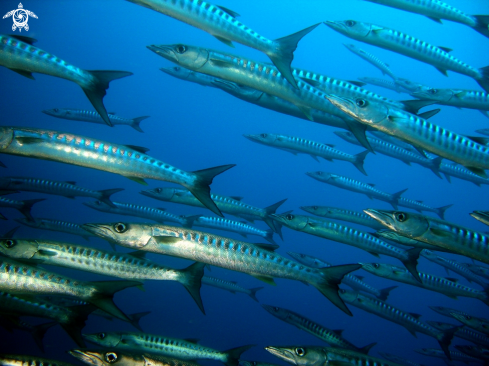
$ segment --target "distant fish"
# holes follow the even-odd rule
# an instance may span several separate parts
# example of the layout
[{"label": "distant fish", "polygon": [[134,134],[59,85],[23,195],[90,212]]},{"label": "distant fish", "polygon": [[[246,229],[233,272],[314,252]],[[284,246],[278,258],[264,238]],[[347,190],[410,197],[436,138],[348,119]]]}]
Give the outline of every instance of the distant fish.
[{"label": "distant fish", "polygon": [[0,207],[17,209],[18,211],[24,215],[27,221],[33,221],[34,219],[31,214],[31,210],[33,205],[39,202],[44,201],[44,199],[37,199],[20,201],[9,199],[4,197],[0,197]]},{"label": "distant fish", "polygon": [[475,211],[470,214],[473,218],[474,218],[483,223],[487,225],[489,225],[489,211]]},{"label": "distant fish", "polygon": [[136,146],[115,144],[78,135],[54,131],[30,128],[12,127],[0,127],[0,153],[10,154],[50,160],[86,167],[122,175],[141,184],[146,184],[145,179],[156,179],[181,184],[191,191],[205,206],[218,215],[223,216],[210,197],[210,186],[215,176],[233,167],[235,165],[227,165],[191,172],[184,171],[146,155],[148,149]]},{"label": "distant fish", "polygon": [[471,316],[466,313],[462,311],[450,308],[439,306],[429,306],[430,309],[438,313],[439,314],[449,317],[453,317],[454,314],[457,314],[466,316],[470,318]]},{"label": "distant fish", "polygon": [[485,15],[469,15],[458,9],[450,5],[439,0],[425,0],[421,1],[415,0],[365,0],[375,3],[422,15],[438,23],[442,24],[441,19],[443,19],[459,23],[470,27],[486,37],[489,37],[489,16]]},{"label": "distant fish", "polygon": [[[89,122],[94,123],[101,124],[105,124],[105,121],[101,118],[100,114],[96,113],[92,111],[85,110],[67,109],[55,108],[53,109],[43,110],[42,112],[48,115],[59,118],[69,120]],[[150,117],[148,116],[144,116],[131,119],[123,118],[114,114],[110,112],[107,115],[112,125],[126,125],[130,126],[134,129],[139,132],[144,132],[140,127],[140,122]]]},{"label": "distant fish", "polygon": [[439,171],[446,177],[447,181],[451,183],[451,177],[455,177],[466,181],[474,183],[475,185],[479,187],[482,185],[489,185],[489,179],[483,178],[479,175],[475,174],[463,166],[452,162],[443,162],[440,164]]},{"label": "distant fish", "polygon": [[398,201],[398,205],[404,207],[410,208],[415,210],[419,212],[427,211],[436,213],[443,221],[444,217],[445,211],[449,208],[453,206],[453,204],[448,205],[439,207],[437,208],[431,207],[423,203],[423,201],[416,200],[410,199],[404,197],[400,197]]},{"label": "distant fish", "polygon": [[358,80],[367,84],[371,84],[372,85],[377,86],[394,91],[398,93],[409,93],[409,90],[403,88],[393,81],[392,80],[388,80],[370,77],[359,77]]},{"label": "distant fish", "polygon": [[489,335],[489,320],[483,318],[477,317],[462,313],[451,313],[450,315],[457,320],[461,322],[465,325],[487,335]]},{"label": "distant fish", "polygon": [[389,65],[385,63],[376,56],[358,47],[353,44],[344,44],[345,47],[352,52],[371,64],[377,68],[381,71],[383,75],[388,75],[394,80],[398,79],[397,78],[390,69]]},{"label": "distant fish", "polygon": [[412,145],[392,135],[390,135],[375,129],[373,129],[368,131],[369,133],[377,138],[385,141],[389,143],[400,147],[413,153],[417,154],[421,156],[426,157],[426,154],[422,153],[421,153]]},{"label": "distant fish", "polygon": [[407,366],[423,366],[423,365],[405,358],[385,352],[378,352],[380,356],[392,362],[394,362],[400,365]]},{"label": "distant fish", "polygon": [[[447,70],[449,70],[472,77],[486,92],[489,92],[489,66],[477,69],[465,63],[450,55],[451,49],[443,47],[437,47],[408,35],[395,30],[373,24],[351,20],[344,21],[326,21],[325,24],[334,30],[348,37],[401,54],[428,64],[432,65],[444,75],[447,76]],[[489,33],[486,26],[486,31]]]},{"label": "distant fish", "polygon": [[40,73],[62,78],[76,83],[82,88],[88,98],[103,120],[107,125],[112,126],[103,103],[103,99],[111,81],[132,75],[132,72],[118,71],[107,71],[83,70],[60,59],[55,56],[32,45],[37,40],[23,36],[12,36],[0,35],[0,66],[4,66],[28,78],[33,79],[32,72]]},{"label": "distant fish", "polygon": [[449,353],[450,358],[448,360],[446,353],[443,353],[440,349],[427,348],[423,348],[418,350],[413,351],[426,356],[441,358],[447,362],[454,361],[459,361],[463,362],[467,364],[472,363],[476,363],[480,364],[482,360],[467,355],[461,352],[453,350],[450,350]]},{"label": "distant fish", "polygon": [[471,263],[464,263],[463,265],[465,266],[474,273],[489,280],[489,268],[478,265]]},{"label": "distant fish", "polygon": [[479,345],[455,345],[455,348],[469,356],[482,360],[487,364],[489,361],[489,348]]},{"label": "distant fish", "polygon": [[37,357],[33,356],[21,355],[14,355],[0,354],[0,365],[32,365],[55,366],[75,366],[72,364],[65,362]]},{"label": "distant fish", "polygon": [[[476,344],[479,344],[484,346],[489,347],[489,336],[483,334],[472,330],[467,327],[460,327],[455,334],[456,337],[467,340]],[[442,331],[452,328],[454,325],[452,324],[433,321],[428,321],[427,323]]]},{"label": "distant fish", "polygon": [[[198,366],[199,364],[195,362],[187,360],[182,360],[175,358],[164,357],[150,353],[146,354],[136,354],[132,351],[126,352],[122,352],[114,347],[108,349],[99,351],[97,350],[79,350],[75,349],[67,352],[71,355],[87,365],[94,366],[110,366],[117,362],[117,365],[132,366]],[[46,364],[42,366],[56,366],[47,364]]]},{"label": "distant fish", "polygon": [[234,281],[229,281],[218,278],[206,276],[203,276],[201,282],[206,285],[222,289],[230,292],[234,294],[234,293],[238,292],[243,293],[251,297],[254,301],[259,302],[256,296],[256,292],[264,288],[262,287],[258,287],[249,289],[241,287]]},{"label": "distant fish", "polygon": [[26,226],[37,229],[55,231],[66,233],[73,235],[81,236],[83,238],[88,241],[90,237],[96,236],[92,234],[83,229],[79,224],[58,220],[45,218],[33,218],[32,220],[24,219],[17,219],[16,221]]}]

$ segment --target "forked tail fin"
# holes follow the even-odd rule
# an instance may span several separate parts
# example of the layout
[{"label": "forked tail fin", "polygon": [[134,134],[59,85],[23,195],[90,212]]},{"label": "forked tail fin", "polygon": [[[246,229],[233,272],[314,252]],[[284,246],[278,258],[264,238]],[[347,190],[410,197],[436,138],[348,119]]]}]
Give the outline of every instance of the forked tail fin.
[{"label": "forked tail fin", "polygon": [[487,15],[473,15],[473,16],[476,20],[476,25],[474,29],[481,34],[489,38],[489,16]]},{"label": "forked tail fin", "polygon": [[454,336],[457,331],[460,327],[456,326],[443,332],[443,336],[438,341],[439,344],[446,356],[449,360],[452,360],[451,355],[449,349],[449,347]]},{"label": "forked tail fin", "polygon": [[46,199],[34,199],[30,200],[25,200],[23,201],[23,205],[22,207],[18,209],[29,221],[35,221],[31,214],[31,210],[33,205],[41,201],[43,201]]},{"label": "forked tail fin", "polygon": [[281,225],[276,221],[269,216],[277,212],[275,211],[288,199],[284,199],[263,209],[266,211],[266,215],[263,219],[264,222],[275,232],[283,239],[281,231]]},{"label": "forked tail fin", "polygon": [[139,132],[144,133],[144,132],[140,127],[140,122],[150,117],[151,116],[143,116],[141,117],[133,118],[132,122],[130,125],[132,128]]},{"label": "forked tail fin", "polygon": [[375,343],[372,343],[359,349],[360,352],[366,354],[368,354],[371,348],[375,346],[377,343],[378,342],[373,342]]},{"label": "forked tail fin", "polygon": [[258,288],[253,288],[249,289],[250,293],[248,294],[254,301],[259,302],[256,296],[256,292],[264,288],[265,287],[256,287]]},{"label": "forked tail fin", "polygon": [[96,310],[96,306],[91,304],[71,306],[68,308],[73,312],[73,316],[70,316],[68,320],[60,323],[61,326],[72,339],[79,347],[87,347],[82,336],[81,332],[84,327],[89,314]]},{"label": "forked tail fin", "polygon": [[380,300],[385,301],[387,301],[388,296],[390,295],[390,291],[391,291],[399,286],[390,286],[392,287],[385,288],[379,291],[379,296],[377,296]]},{"label": "forked tail fin", "polygon": [[406,251],[408,258],[404,260],[402,260],[402,262],[406,268],[413,276],[418,282],[422,283],[422,282],[417,270],[417,267],[419,256],[423,248],[413,248]]},{"label": "forked tail fin", "polygon": [[192,297],[203,314],[205,315],[205,311],[203,305],[200,292],[202,278],[204,274],[205,263],[196,262],[188,267],[180,271],[181,273],[185,275],[184,279],[182,281],[178,281],[182,284]]},{"label": "forked tail fin", "polygon": [[43,340],[44,336],[48,329],[58,324],[55,322],[50,322],[48,323],[44,323],[39,325],[35,325],[33,328],[30,332],[30,333],[40,350],[44,353],[44,349]]},{"label": "forked tail fin", "polygon": [[[489,93],[489,66],[487,66],[480,69],[479,68],[480,73],[481,71],[482,77],[481,79],[476,79],[477,83],[488,93]],[[487,31],[489,32],[489,28]],[[486,28],[487,30],[487,25]]]},{"label": "forked tail fin", "polygon": [[267,230],[266,233],[265,237],[264,237],[268,242],[272,244],[277,245],[273,238],[273,236],[274,232],[271,230]]},{"label": "forked tail fin", "polygon": [[436,209],[436,212],[439,217],[443,220],[444,220],[444,215],[446,210],[454,205],[452,204],[444,206],[443,206]]},{"label": "forked tail fin", "polygon": [[227,356],[227,361],[226,359],[225,365],[230,366],[238,366],[239,364],[239,357],[240,359],[242,353],[251,348],[255,346],[253,345],[246,345],[248,346],[243,346],[231,349],[224,352]]},{"label": "forked tail fin", "polygon": [[103,102],[103,99],[106,94],[106,91],[109,87],[109,83],[114,80],[133,75],[132,72],[118,71],[90,70],[92,71],[85,70],[89,73],[94,77],[96,81],[91,87],[87,88],[82,88],[88,98],[96,110],[107,125],[112,126]]},{"label": "forked tail fin", "polygon": [[401,197],[402,194],[408,190],[409,189],[405,189],[391,195],[391,198],[389,202],[393,207],[396,211],[398,208],[398,201]]},{"label": "forked tail fin", "polygon": [[100,195],[99,200],[112,207],[116,207],[112,202],[110,199],[110,196],[114,194],[123,190],[125,190],[123,188],[119,188],[117,189],[113,189],[101,190],[97,192],[101,194]]},{"label": "forked tail fin", "polygon": [[368,150],[365,151],[358,154],[354,155],[355,159],[352,163],[361,173],[367,176],[368,175],[365,170],[363,165],[366,157],[369,152]]}]

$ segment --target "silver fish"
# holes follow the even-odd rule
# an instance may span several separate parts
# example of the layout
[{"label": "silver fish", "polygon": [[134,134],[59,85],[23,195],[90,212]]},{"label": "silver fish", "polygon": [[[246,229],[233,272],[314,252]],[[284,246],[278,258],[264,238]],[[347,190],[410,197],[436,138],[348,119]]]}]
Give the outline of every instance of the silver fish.
[{"label": "silver fish", "polygon": [[262,287],[258,287],[249,289],[241,287],[234,281],[229,281],[218,278],[206,276],[202,276],[202,284],[208,285],[228,291],[234,294],[234,293],[238,292],[246,294],[251,297],[254,301],[259,302],[256,296],[256,292],[264,288]]},{"label": "silver fish", "polygon": [[483,277],[489,280],[489,268],[488,268],[478,265],[471,263],[464,263],[463,265],[470,269],[471,271],[479,276]]},{"label": "silver fish", "polygon": [[484,184],[489,185],[489,179],[482,178],[482,177],[472,172],[461,165],[449,162],[449,163],[442,162],[439,167],[439,171],[444,174],[448,182],[452,182],[451,181],[450,177],[454,177],[471,182],[479,187]]},{"label": "silver fish", "polygon": [[370,77],[359,77],[358,80],[367,84],[371,84],[372,85],[377,86],[394,91],[398,93],[409,93],[409,90],[403,88],[393,81],[392,80],[388,80]]},{"label": "silver fish", "polygon": [[482,318],[469,315],[464,313],[455,312],[450,314],[451,316],[465,325],[476,330],[485,334],[489,335],[489,320]]},{"label": "silver fish", "polygon": [[455,348],[456,348],[460,351],[468,355],[477,359],[481,360],[486,363],[489,362],[489,348],[483,346],[477,345],[456,345]]},{"label": "silver fish", "polygon": [[423,211],[427,211],[436,213],[443,221],[444,217],[445,211],[449,208],[453,206],[453,204],[448,205],[439,207],[437,208],[431,207],[423,203],[423,201],[414,200],[403,197],[400,197],[398,201],[398,205],[404,207],[410,208],[415,210],[421,213]]},{"label": "silver fish", "polygon": [[191,172],[184,171],[144,154],[148,149],[132,146],[114,144],[82,136],[54,131],[30,128],[12,127],[0,127],[0,153],[10,154],[50,160],[91,168],[123,175],[139,183],[146,184],[144,178],[160,180],[181,184],[191,191],[205,206],[218,215],[223,216],[210,197],[210,185],[215,176],[233,167],[235,165],[226,165],[208,169]]},{"label": "silver fish", "polygon": [[14,36],[0,35],[0,65],[8,68],[28,78],[33,79],[32,72],[40,73],[65,79],[74,82],[80,86],[96,110],[107,125],[112,126],[103,103],[103,99],[111,81],[132,75],[132,73],[123,71],[106,71],[84,70],[70,64],[65,61],[34,46],[36,40],[32,38],[23,36]]},{"label": "silver fish", "polygon": [[487,225],[489,225],[489,211],[475,211],[470,214],[473,218],[474,218],[483,223]]},{"label": "silver fish", "polygon": [[32,220],[24,219],[18,219],[14,220],[24,225],[33,228],[37,229],[62,232],[83,237],[87,242],[90,239],[88,238],[96,236],[83,229],[79,224],[57,220],[45,218],[33,218]]},{"label": "silver fish", "polygon": [[377,68],[381,71],[383,75],[388,75],[394,80],[397,78],[390,69],[389,65],[385,63],[376,56],[358,47],[353,44],[344,44],[345,47],[352,52],[371,64]]},{"label": "silver fish", "polygon": [[[455,333],[456,337],[467,340],[471,342],[485,346],[489,346],[489,337],[481,333],[472,330],[465,327],[460,327]],[[429,321],[427,323],[442,331],[450,329],[455,325],[441,322]]]},{"label": "silver fish", "polygon": [[383,229],[376,232],[375,235],[389,240],[390,241],[400,244],[403,246],[420,248],[425,249],[432,250],[430,251],[450,252],[450,251],[437,246],[432,245],[424,242],[403,236],[395,232],[388,230]]}]

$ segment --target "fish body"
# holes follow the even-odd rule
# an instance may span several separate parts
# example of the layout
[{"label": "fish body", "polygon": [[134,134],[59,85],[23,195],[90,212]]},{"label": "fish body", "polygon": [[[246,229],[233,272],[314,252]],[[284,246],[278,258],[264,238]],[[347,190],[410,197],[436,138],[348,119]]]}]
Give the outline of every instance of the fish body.
[{"label": "fish body", "polygon": [[366,251],[376,256],[383,254],[393,257],[401,261],[415,277],[417,275],[416,266],[421,249],[417,248],[407,251],[387,243],[374,236],[362,231],[330,221],[306,216],[286,213],[281,215],[274,215],[274,219],[278,220],[281,224],[294,230],[353,246]]},{"label": "fish body", "polygon": [[0,189],[18,191],[36,192],[41,193],[63,196],[68,198],[81,197],[89,197],[104,201],[106,204],[111,205],[110,196],[115,193],[122,191],[124,189],[112,189],[97,191],[78,186],[73,182],[64,182],[41,179],[21,177],[0,177]]},{"label": "fish body", "polygon": [[58,324],[55,322],[51,322],[34,325],[21,319],[22,318],[10,315],[6,317],[4,316],[0,316],[0,326],[10,332],[13,332],[14,329],[29,332],[40,350],[44,352],[43,338],[46,332],[51,328]]},{"label": "fish body", "polygon": [[456,345],[455,348],[456,348],[460,351],[468,355],[477,359],[481,360],[486,363],[489,362],[489,348],[479,345]]},{"label": "fish body", "polygon": [[84,239],[88,241],[90,237],[96,236],[92,234],[83,229],[79,224],[59,220],[55,220],[44,218],[34,218],[33,220],[23,219],[15,220],[23,225],[28,226],[32,228],[44,230],[54,231],[66,233],[83,237]]},{"label": "fish body", "polygon": [[374,187],[376,185],[361,182],[348,177],[326,172],[319,171],[315,172],[307,172],[306,175],[321,182],[325,183],[344,189],[359,193],[364,194],[371,199],[375,198],[376,199],[388,202],[395,208],[397,208],[397,203],[400,197],[406,190],[401,191],[394,194],[391,194],[381,191]]},{"label": "fish body", "polygon": [[334,30],[350,38],[392,51],[417,60],[431,65],[445,75],[447,75],[447,69],[473,78],[484,90],[489,91],[489,69],[485,68],[479,69],[475,68],[456,58],[448,53],[452,50],[442,47],[437,47],[419,39],[392,29],[369,23],[350,20],[344,21],[326,21],[325,24]]},{"label": "fish body", "polygon": [[99,140],[94,140],[87,137],[55,131],[29,128],[13,127],[0,127],[0,153],[3,153],[61,162],[119,174],[143,184],[146,178],[166,181],[183,185],[191,191],[207,207],[217,214],[222,215],[210,198],[210,190],[209,186],[215,176],[229,169],[235,165],[228,165],[192,172],[186,172],[149,156],[144,153],[147,149],[137,147],[114,144]]},{"label": "fish body", "polygon": [[83,335],[85,339],[90,342],[106,348],[110,348],[135,353],[147,353],[185,360],[207,359],[220,361],[230,366],[238,364],[239,355],[253,346],[245,346],[223,352],[186,340],[155,335],[142,333],[120,332],[104,332],[101,333]]},{"label": "fish body", "polygon": [[76,83],[81,87],[92,104],[107,125],[112,126],[103,103],[103,99],[109,86],[110,81],[132,75],[132,73],[123,71],[89,71],[81,69],[53,55],[32,45],[37,40],[27,37],[19,37],[4,35],[0,35],[0,65],[8,68],[33,80],[32,72],[49,75],[65,79]]},{"label": "fish body", "polygon": [[42,358],[32,356],[22,355],[18,355],[0,354],[0,364],[7,366],[23,366],[32,365],[55,366],[75,366],[69,363],[60,361]]},{"label": "fish body", "polygon": [[484,318],[476,317],[463,313],[455,312],[450,314],[451,316],[465,325],[471,328],[483,333],[487,335],[489,335],[489,320],[488,320]]},{"label": "fish body", "polygon": [[[101,124],[106,124],[100,115],[96,112],[88,110],[69,109],[63,108],[55,108],[53,109],[43,110],[42,112],[48,115],[58,118],[68,120],[88,122],[92,123]],[[127,125],[139,132],[145,132],[139,127],[140,122],[150,117],[149,116],[145,116],[129,119],[131,118],[124,118],[117,115],[109,112],[107,115],[112,125]]]},{"label": "fish body", "polygon": [[375,235],[389,240],[402,245],[403,246],[412,247],[431,250],[434,251],[449,252],[448,250],[417,240],[407,237],[400,235],[396,232],[383,229],[385,230],[380,230],[375,233]]},{"label": "fish body", "polygon": [[470,215],[479,221],[487,225],[489,225],[489,211],[475,211],[470,214]]},{"label": "fish body", "polygon": [[413,213],[408,213],[400,211],[389,211],[368,209],[364,211],[372,217],[380,222],[391,230],[409,238],[425,242],[429,244],[443,248],[453,253],[460,254],[481,261],[485,263],[489,263],[489,236],[485,234],[445,221]]},{"label": "fish body", "polygon": [[374,129],[373,129],[369,131],[369,135],[370,134],[377,138],[398,146],[413,153],[417,154],[421,156],[425,157],[425,155],[420,153],[414,146],[408,143],[403,141],[396,137],[382,132]]},{"label": "fish body", "polygon": [[150,207],[128,203],[112,202],[112,207],[101,201],[91,201],[89,202],[84,202],[83,204],[98,211],[122,215],[138,217],[151,220],[162,223],[169,222],[177,223],[182,225],[186,223],[185,219],[181,217],[165,211],[165,209]]},{"label": "fish body", "polygon": [[402,87],[395,82],[391,80],[387,80],[378,78],[368,77],[359,77],[358,80],[367,84],[377,86],[394,91],[398,93],[409,93],[409,90]]},{"label": "fish body", "polygon": [[480,187],[480,186],[485,184],[489,186],[489,179],[483,178],[479,175],[475,174],[466,168],[461,165],[452,163],[448,163],[442,162],[439,167],[439,171],[444,174],[448,181],[450,182],[450,177],[454,177],[471,182]]},{"label": "fish body", "polygon": [[358,47],[353,44],[344,44],[345,47],[353,53],[360,57],[371,64],[377,68],[381,71],[383,75],[388,75],[394,80],[397,78],[390,69],[389,65],[385,63],[376,56]]},{"label": "fish body", "polygon": [[453,318],[453,314],[457,314],[466,316],[470,317],[471,316],[462,311],[450,308],[439,306],[429,306],[430,309],[442,315]]},{"label": "fish body", "polygon": [[422,365],[416,362],[403,358],[399,356],[384,352],[378,352],[382,357],[392,362],[394,362],[404,366],[422,366]]},{"label": "fish body", "polygon": [[262,304],[262,307],[271,314],[277,318],[311,334],[332,346],[335,347],[352,350],[363,353],[368,354],[369,351],[376,343],[371,344],[363,348],[359,348],[354,345],[342,337],[342,330],[331,330],[297,313],[284,308]]},{"label": "fish body", "polygon": [[[477,344],[487,347],[489,346],[489,338],[488,336],[478,332],[476,332],[466,327],[459,327],[459,329],[455,332],[455,336],[459,338],[464,339]],[[429,324],[442,331],[453,328],[454,325],[452,324],[445,323],[432,321],[428,321]]]},{"label": "fish body", "polygon": [[313,141],[297,137],[278,134],[263,133],[258,135],[243,135],[248,139],[254,142],[289,152],[295,155],[298,153],[302,153],[310,155],[316,160],[320,157],[328,161],[339,160],[346,161],[352,163],[362,174],[367,175],[363,166],[364,160],[368,151],[353,155],[343,152],[332,147],[334,145],[320,143]]},{"label": "fish body", "polygon": [[240,286],[234,281],[229,281],[218,278],[206,276],[202,276],[202,284],[208,285],[228,291],[234,294],[234,293],[238,292],[246,294],[250,297],[257,302],[259,302],[256,296],[256,292],[264,287],[251,288],[251,289],[244,288]]},{"label": "fish body", "polygon": [[404,207],[410,208],[415,210],[419,212],[426,211],[433,212],[437,214],[441,219],[444,219],[444,214],[446,210],[452,206],[452,204],[436,208],[431,207],[425,204],[421,201],[409,199],[410,198],[400,197],[398,201],[398,205]]},{"label": "fish body", "polygon": [[478,265],[471,263],[464,263],[463,265],[465,266],[474,273],[477,274],[477,275],[489,280],[489,268],[488,268]]},{"label": "fish body", "polygon": [[346,265],[320,269],[315,269],[297,263],[269,250],[258,245],[227,238],[204,232],[163,225],[151,225],[121,222],[106,224],[85,224],[84,228],[108,240],[123,246],[156,253],[184,258],[232,270],[249,274],[272,285],[274,277],[296,280],[306,282],[312,285],[343,311],[349,315],[349,310],[338,300],[337,293],[338,285],[345,274],[357,269],[359,265]]},{"label": "fish body", "polygon": [[325,206],[301,206],[300,208],[305,211],[320,217],[337,220],[345,221],[368,227],[377,230],[384,229],[384,226],[378,223],[378,222],[362,212],[354,211],[341,208]]}]

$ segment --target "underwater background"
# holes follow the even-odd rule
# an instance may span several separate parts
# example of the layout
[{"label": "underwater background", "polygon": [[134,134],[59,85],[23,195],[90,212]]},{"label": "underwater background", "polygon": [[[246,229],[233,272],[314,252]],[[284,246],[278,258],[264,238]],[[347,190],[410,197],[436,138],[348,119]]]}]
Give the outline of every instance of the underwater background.
[{"label": "underwater background", "polygon": [[[487,226],[468,216],[472,210],[489,210],[489,189],[453,177],[451,184],[415,163],[411,166],[380,154],[368,154],[364,165],[369,177],[364,176],[350,163],[339,161],[318,163],[309,156],[292,154],[250,142],[242,134],[273,133],[291,135],[334,145],[338,149],[355,155],[365,149],[347,143],[334,134],[334,128],[276,113],[239,100],[219,90],[176,79],[158,70],[174,65],[146,49],[146,45],[182,43],[220,50],[267,62],[268,58],[260,52],[236,43],[233,50],[205,32],[164,15],[122,0],[23,1],[24,8],[34,12],[39,19],[29,18],[30,31],[15,34],[36,38],[36,46],[86,70],[123,70],[133,72],[133,76],[112,82],[104,101],[107,111],[126,117],[152,116],[140,124],[145,133],[139,133],[127,126],[108,126],[53,118],[40,112],[45,109],[68,108],[92,110],[92,106],[78,86],[65,80],[34,73],[35,82],[4,68],[0,68],[0,117],[2,125],[31,127],[69,132],[116,143],[148,147],[151,156],[190,172],[229,163],[238,165],[215,178],[210,191],[215,194],[242,197],[245,202],[262,208],[287,198],[279,210],[307,214],[298,208],[307,205],[327,205],[360,211],[366,208],[391,209],[389,204],[319,182],[306,176],[305,172],[321,170],[375,184],[378,189],[392,193],[408,188],[403,197],[420,200],[433,208],[452,204],[444,219],[480,231],[487,231]],[[115,294],[115,302],[126,314],[151,311],[140,323],[145,332],[179,338],[199,338],[202,345],[224,350],[247,344],[256,344],[241,359],[286,364],[263,350],[266,345],[327,345],[311,335],[273,317],[249,297],[206,286],[200,289],[207,315],[203,315],[180,283],[167,281],[146,281],[144,293],[134,287]],[[359,0],[243,1],[220,0],[218,4],[238,12],[243,23],[268,39],[280,38],[322,21],[352,19],[387,26],[438,46],[452,47],[454,56],[477,68],[489,65],[489,40],[468,27],[447,21],[440,25],[425,17]],[[416,339],[400,326],[348,305],[354,316],[344,314],[312,287],[296,281],[276,279],[277,287],[264,284],[248,275],[214,267],[207,275],[235,281],[244,288],[265,287],[256,294],[260,302],[292,310],[330,329],[345,329],[343,336],[358,347],[378,342],[369,355],[378,356],[378,351],[392,353],[424,364],[443,365],[444,361],[419,355],[414,349],[439,347],[435,339],[420,333]],[[321,24],[299,43],[292,66],[347,80],[365,76],[382,77],[378,70],[346,49],[342,43],[353,43],[389,64],[396,75],[437,88],[481,89],[472,78],[451,72],[445,77],[433,67],[395,53],[349,39]],[[116,201],[164,208],[177,215],[212,214],[209,210],[153,200],[139,194],[142,189],[177,186],[149,179],[147,188],[119,175],[59,163],[1,154],[1,176],[18,176],[70,181],[94,190],[125,188],[111,198]],[[488,307],[476,298],[451,299],[441,294],[379,278],[360,270],[354,273],[365,277],[365,281],[378,288],[400,285],[391,294],[387,302],[405,311],[422,314],[422,320],[456,322],[432,311],[427,306],[445,306],[487,318]],[[313,255],[335,265],[362,262],[400,263],[395,259],[383,255],[380,260],[360,249],[283,228],[284,242],[276,235],[280,255],[292,251]],[[33,207],[32,216],[82,223],[95,222],[144,221],[140,219],[101,213],[82,205],[86,198],[71,200],[62,197],[25,192],[7,197],[16,200],[47,198]],[[42,355],[28,333],[0,331],[0,352],[29,354],[77,363],[66,351],[77,346],[57,325],[48,331],[44,339],[46,352]],[[489,120],[477,111],[437,105],[423,110],[442,108],[430,121],[461,134],[474,135],[474,130],[489,127]],[[50,239],[88,245],[83,238],[55,232],[42,231],[23,226],[17,232],[18,237]],[[129,324],[90,316],[83,333],[106,331],[135,331]],[[489,14],[489,2],[485,0],[448,0],[451,5],[469,14]],[[191,263],[187,260],[148,254],[149,259],[176,268],[185,268]],[[88,273],[46,266],[51,270],[83,280],[113,279]],[[1,212],[10,220],[0,222],[2,234],[19,225],[14,220],[23,216],[16,211],[2,208]],[[445,269],[420,257],[418,271],[446,277]],[[407,95],[372,86],[364,87],[392,99],[413,99]],[[1,19],[0,34],[12,34],[12,19]],[[17,1],[1,0],[0,14],[18,7]],[[90,238],[90,245],[108,250],[108,244],[100,238]],[[471,263],[469,258],[441,253],[443,257]],[[240,235],[215,231],[221,235],[241,240]],[[470,343],[455,337],[452,345]],[[460,283],[479,288],[462,277]],[[248,237],[249,242],[261,242],[260,238]],[[268,229],[262,221],[255,226]],[[46,320],[28,319],[35,324]]]}]

